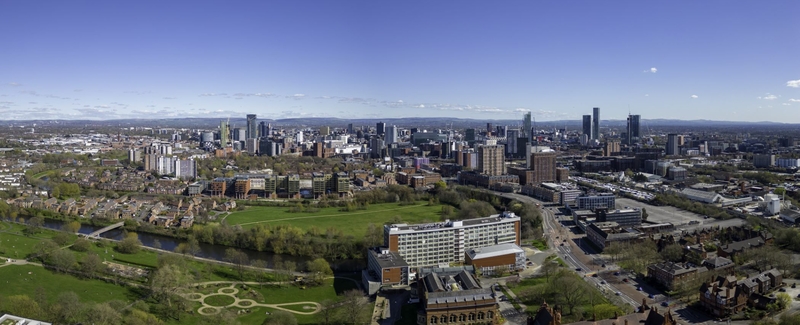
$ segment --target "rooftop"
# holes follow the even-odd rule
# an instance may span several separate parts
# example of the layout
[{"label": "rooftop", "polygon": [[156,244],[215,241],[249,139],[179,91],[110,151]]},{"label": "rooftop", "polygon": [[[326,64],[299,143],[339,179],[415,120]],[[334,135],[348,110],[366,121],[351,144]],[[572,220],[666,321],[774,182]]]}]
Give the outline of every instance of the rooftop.
[{"label": "rooftop", "polygon": [[452,228],[465,227],[485,224],[496,223],[519,220],[518,216],[511,212],[502,212],[504,213],[493,215],[488,217],[473,219],[452,221],[448,220],[444,222],[411,225],[405,224],[393,224],[384,226],[392,232],[423,231],[429,231],[444,228]]},{"label": "rooftop", "polygon": [[515,244],[507,243],[509,244],[503,244],[497,245],[478,248],[474,248],[467,251],[467,255],[473,260],[505,255],[511,254],[524,253],[524,252],[520,247]]},{"label": "rooftop", "polygon": [[375,247],[368,249],[369,253],[378,263],[381,268],[386,268],[407,267],[408,265],[400,255],[387,249],[380,247]]}]

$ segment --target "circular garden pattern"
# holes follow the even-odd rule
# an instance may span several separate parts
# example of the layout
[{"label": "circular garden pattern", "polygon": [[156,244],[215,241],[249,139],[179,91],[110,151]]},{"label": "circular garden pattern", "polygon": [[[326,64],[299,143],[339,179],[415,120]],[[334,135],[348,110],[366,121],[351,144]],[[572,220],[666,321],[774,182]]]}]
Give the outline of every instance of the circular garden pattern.
[{"label": "circular garden pattern", "polygon": [[206,297],[203,302],[208,305],[212,306],[221,307],[229,306],[235,302],[235,298],[231,296],[227,295],[221,295],[211,295]]},{"label": "circular garden pattern", "polygon": [[233,288],[221,288],[220,290],[219,288],[219,292],[223,294],[233,294],[237,293],[238,290],[237,290]]}]

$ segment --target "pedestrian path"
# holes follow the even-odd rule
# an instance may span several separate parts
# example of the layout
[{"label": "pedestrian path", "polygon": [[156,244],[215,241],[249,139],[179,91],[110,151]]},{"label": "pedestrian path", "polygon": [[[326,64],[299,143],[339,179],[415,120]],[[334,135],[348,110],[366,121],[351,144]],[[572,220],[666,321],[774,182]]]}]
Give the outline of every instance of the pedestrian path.
[{"label": "pedestrian path", "polygon": [[[309,301],[275,304],[267,304],[259,303],[251,299],[243,299],[236,296],[239,290],[235,285],[240,284],[257,285],[262,283],[256,282],[211,281],[202,283],[200,285],[230,284],[220,288],[214,293],[204,294],[193,292],[183,293],[182,296],[191,301],[199,302],[202,306],[198,309],[198,313],[202,315],[211,315],[218,314],[222,309],[232,307],[246,309],[257,307],[266,307],[301,315],[311,315],[319,312],[322,308],[321,304]],[[223,306],[212,306],[205,302],[205,298],[219,295],[228,296],[234,299],[233,303]],[[290,306],[300,306],[304,311],[286,308]],[[265,284],[281,284],[277,282],[273,283],[263,283]]]}]

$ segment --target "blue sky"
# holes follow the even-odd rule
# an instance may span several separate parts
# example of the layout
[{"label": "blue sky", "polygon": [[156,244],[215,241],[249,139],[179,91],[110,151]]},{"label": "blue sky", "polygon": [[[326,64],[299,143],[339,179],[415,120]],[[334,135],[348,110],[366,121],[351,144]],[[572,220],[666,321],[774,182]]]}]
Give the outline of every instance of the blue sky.
[{"label": "blue sky", "polygon": [[377,117],[446,116],[485,119],[520,119],[524,111],[532,111],[537,120],[578,119],[597,105],[604,119],[623,119],[629,111],[650,118],[774,121],[800,123],[800,1],[432,1],[0,1],[0,80],[0,116],[5,119],[59,118],[92,119],[199,116],[225,117],[256,113],[261,118],[310,117]]}]

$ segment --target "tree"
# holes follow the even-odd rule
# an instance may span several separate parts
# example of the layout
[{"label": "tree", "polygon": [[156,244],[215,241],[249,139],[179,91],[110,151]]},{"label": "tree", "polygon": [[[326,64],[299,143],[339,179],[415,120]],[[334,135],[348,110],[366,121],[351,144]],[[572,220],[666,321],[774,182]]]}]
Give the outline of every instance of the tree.
[{"label": "tree", "polygon": [[366,313],[368,305],[368,300],[359,289],[353,289],[344,292],[341,301],[340,300],[344,321],[346,324],[361,324],[367,316]]},{"label": "tree", "polygon": [[792,303],[792,299],[787,293],[783,292],[776,294],[776,302],[775,302],[777,306],[780,311],[787,309],[791,304]]},{"label": "tree", "polygon": [[364,246],[367,248],[378,246],[383,243],[383,229],[378,227],[373,223],[369,223],[367,227],[366,233],[364,239]]},{"label": "tree", "polygon": [[225,260],[230,263],[234,264],[238,274],[240,280],[244,280],[243,276],[244,276],[245,267],[249,264],[249,259],[247,255],[243,252],[237,249],[233,248],[228,248],[225,252]]},{"label": "tree", "polygon": [[325,325],[329,325],[334,323],[337,314],[336,303],[330,300],[325,300],[320,303],[320,309],[317,314],[317,318],[320,324]]},{"label": "tree", "polygon": [[53,236],[52,240],[58,244],[60,246],[64,246],[68,244],[71,238],[69,234],[64,232],[60,232]]},{"label": "tree", "polygon": [[65,224],[62,228],[64,231],[72,233],[76,233],[80,230],[81,226],[81,224],[77,221],[72,221],[70,222]]},{"label": "tree", "polygon": [[34,246],[34,252],[35,256],[39,258],[41,261],[45,261],[49,259],[50,255],[55,251],[60,249],[58,245],[54,241],[50,240],[45,240],[38,243]]},{"label": "tree", "polygon": [[331,268],[329,263],[323,258],[317,258],[312,261],[308,263],[309,278],[312,283],[318,285],[322,283],[325,277],[333,275],[333,272]]},{"label": "tree", "polygon": [[33,217],[28,220],[28,222],[29,228],[31,232],[32,233],[36,233],[40,231],[42,226],[44,225],[43,219],[40,217]]},{"label": "tree", "polygon": [[43,313],[42,309],[37,302],[26,295],[14,295],[7,298],[5,302],[5,310],[10,313],[22,317],[36,319],[40,319]]},{"label": "tree", "polygon": [[557,291],[563,302],[569,309],[569,313],[573,314],[575,307],[581,305],[585,298],[586,289],[585,282],[575,278],[575,275],[569,272],[561,271],[554,280],[553,286],[558,289]]},{"label": "tree", "polygon": [[646,208],[642,208],[642,220],[645,221],[647,220],[649,215],[648,214]]},{"label": "tree", "polygon": [[48,260],[48,264],[51,264],[55,269],[59,271],[64,272],[71,270],[76,263],[76,259],[74,253],[68,250],[58,249],[50,253],[50,257]]},{"label": "tree", "polygon": [[87,323],[98,325],[115,325],[121,323],[122,317],[118,311],[110,306],[108,303],[97,303],[90,307],[87,313],[88,318]]},{"label": "tree", "polygon": [[267,319],[261,324],[265,325],[298,325],[297,320],[293,314],[282,310],[278,310],[271,313]]},{"label": "tree", "polygon": [[85,252],[91,247],[91,243],[88,239],[80,237],[75,240],[75,241],[71,247],[71,249],[72,249],[79,252]]},{"label": "tree", "polygon": [[673,244],[667,246],[662,249],[661,253],[660,253],[663,259],[668,261],[677,262],[681,261],[683,258],[683,248],[678,244]]},{"label": "tree", "polygon": [[96,274],[101,272],[105,267],[100,258],[97,254],[92,252],[88,254],[84,258],[81,263],[81,270],[86,277],[94,278]]},{"label": "tree", "polygon": [[190,280],[180,267],[174,264],[168,264],[151,273],[149,285],[153,297],[160,302],[166,302],[169,307],[172,307],[173,300],[181,298],[176,294],[178,290],[186,287]]},{"label": "tree", "polygon": [[267,262],[263,260],[257,259],[252,262],[252,266],[257,269],[255,271],[257,279],[260,283],[260,287],[263,287],[263,283],[269,281],[269,274],[265,270],[269,267],[268,266]]},{"label": "tree", "polygon": [[71,291],[65,292],[58,295],[54,303],[51,307],[51,311],[54,318],[57,323],[72,324],[78,323],[80,318],[83,306],[77,294]]},{"label": "tree", "polygon": [[126,237],[117,243],[116,248],[119,252],[127,254],[133,254],[137,253],[140,249],[142,244],[140,240],[139,242],[138,235],[135,233],[128,233]]}]

